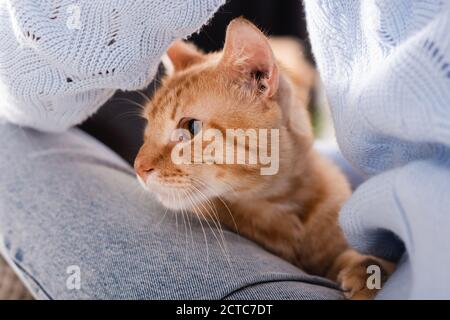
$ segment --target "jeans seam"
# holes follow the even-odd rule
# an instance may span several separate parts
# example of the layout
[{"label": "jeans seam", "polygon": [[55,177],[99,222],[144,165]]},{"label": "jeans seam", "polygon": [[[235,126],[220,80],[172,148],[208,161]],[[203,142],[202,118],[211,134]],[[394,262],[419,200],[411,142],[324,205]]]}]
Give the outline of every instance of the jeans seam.
[{"label": "jeans seam", "polygon": [[12,261],[28,278],[35,283],[36,286],[39,287],[39,288],[49,300],[54,300],[54,299],[48,292],[44,287],[35,277],[31,275],[31,273],[27,271],[25,267],[24,267],[15,260],[13,258]]},{"label": "jeans seam", "polygon": [[[282,282],[296,282],[313,285],[319,285],[318,283],[312,280],[304,279],[291,279],[287,278],[289,279],[272,279],[255,281],[255,282],[247,284],[239,288],[233,290],[227,293],[219,299],[224,300],[231,296],[232,295],[242,291],[248,288],[254,287],[263,284]],[[338,286],[331,284],[321,283],[320,286],[326,287],[330,289],[338,290]]]}]

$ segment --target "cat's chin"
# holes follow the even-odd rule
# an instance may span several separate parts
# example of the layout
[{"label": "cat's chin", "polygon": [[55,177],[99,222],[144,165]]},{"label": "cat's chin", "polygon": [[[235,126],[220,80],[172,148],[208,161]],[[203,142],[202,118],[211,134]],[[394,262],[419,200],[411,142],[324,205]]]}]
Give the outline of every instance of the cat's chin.
[{"label": "cat's chin", "polygon": [[172,190],[172,192],[155,192],[156,197],[159,202],[165,207],[172,210],[190,210],[194,207],[200,205],[200,202],[197,196],[190,194],[188,197],[185,191],[184,193],[183,190]]},{"label": "cat's chin", "polygon": [[165,207],[172,210],[181,210],[190,209],[191,201],[190,203],[188,199],[181,196],[176,196],[172,197],[160,194],[156,194],[156,197],[161,204]]},{"label": "cat's chin", "polygon": [[166,187],[159,185],[154,185],[156,184],[149,185],[143,181],[140,177],[137,178],[144,189],[154,195],[159,202],[165,207],[172,210],[191,210],[193,207],[200,206],[205,198],[209,198],[209,195],[207,191],[198,189],[199,192],[201,192],[201,196],[196,192],[192,193],[181,187],[177,188]]}]

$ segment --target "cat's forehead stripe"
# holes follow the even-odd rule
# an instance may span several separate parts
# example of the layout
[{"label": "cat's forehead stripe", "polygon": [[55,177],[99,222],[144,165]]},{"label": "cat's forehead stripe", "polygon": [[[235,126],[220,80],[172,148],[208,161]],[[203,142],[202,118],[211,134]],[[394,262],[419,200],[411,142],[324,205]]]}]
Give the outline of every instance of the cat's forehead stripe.
[{"label": "cat's forehead stripe", "polygon": [[195,75],[184,75],[179,77],[172,80],[168,87],[162,90],[159,95],[155,99],[150,114],[151,117],[155,117],[157,113],[163,112],[167,112],[169,107],[171,109],[171,119],[174,120],[176,115],[177,110],[179,106],[178,102],[179,102],[183,93],[185,92],[189,93],[189,91],[195,83],[197,83],[199,79],[199,75],[193,74]]},{"label": "cat's forehead stripe", "polygon": [[178,108],[178,104],[176,103],[174,103],[172,109],[171,119],[174,120],[175,120],[176,113]]},{"label": "cat's forehead stripe", "polygon": [[226,129],[222,126],[217,123],[218,122],[210,121],[209,125],[211,128],[219,130],[224,136],[226,133]]}]

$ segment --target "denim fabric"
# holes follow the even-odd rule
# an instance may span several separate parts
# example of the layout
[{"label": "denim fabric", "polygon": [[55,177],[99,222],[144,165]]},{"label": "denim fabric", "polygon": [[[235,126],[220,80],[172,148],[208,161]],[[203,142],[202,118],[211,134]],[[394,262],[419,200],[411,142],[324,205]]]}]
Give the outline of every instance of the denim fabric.
[{"label": "denim fabric", "polygon": [[[179,298],[202,299],[238,298],[247,299],[338,299],[343,297],[334,284],[324,279],[308,275],[297,268],[265,251],[257,245],[231,232],[224,231],[222,236],[214,225],[210,230],[203,221],[204,234],[197,219],[165,211],[149,194],[142,191],[131,168],[114,153],[87,135],[75,129],[59,134],[42,133],[8,124],[0,124],[0,233],[3,253],[39,299],[168,299]],[[81,279],[79,290],[70,285],[71,268],[79,268]]]}]

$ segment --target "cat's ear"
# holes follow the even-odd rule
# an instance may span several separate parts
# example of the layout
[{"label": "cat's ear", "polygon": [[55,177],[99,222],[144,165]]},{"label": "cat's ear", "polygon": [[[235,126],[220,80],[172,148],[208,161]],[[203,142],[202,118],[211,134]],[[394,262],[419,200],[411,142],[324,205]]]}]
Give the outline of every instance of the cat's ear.
[{"label": "cat's ear", "polygon": [[193,44],[188,43],[181,40],[177,40],[167,49],[167,55],[163,59],[163,63],[166,68],[167,72],[170,74],[174,72],[181,71],[197,63],[201,62],[204,58],[204,54],[199,51]]},{"label": "cat's ear", "polygon": [[234,71],[235,76],[243,77],[259,90],[262,94],[268,97],[272,97],[277,92],[279,83],[279,73],[275,58],[267,37],[255,26],[250,22],[243,18],[237,18],[232,21],[227,28],[225,44],[221,63],[226,69]]}]

